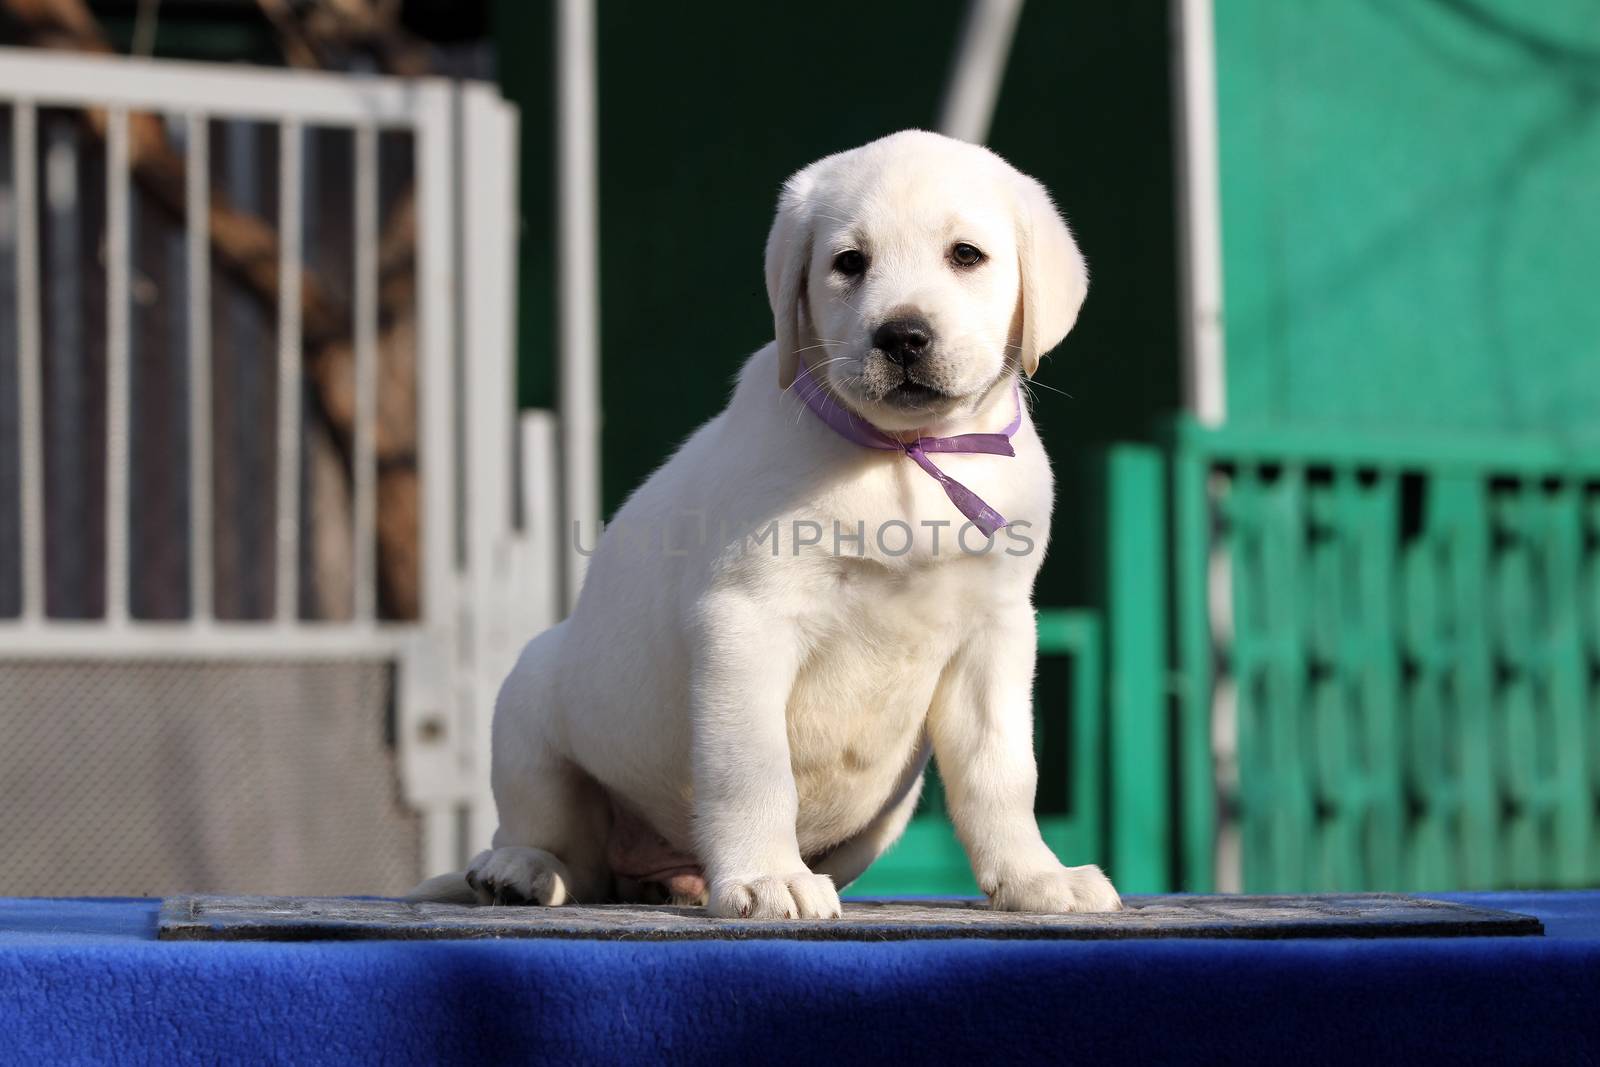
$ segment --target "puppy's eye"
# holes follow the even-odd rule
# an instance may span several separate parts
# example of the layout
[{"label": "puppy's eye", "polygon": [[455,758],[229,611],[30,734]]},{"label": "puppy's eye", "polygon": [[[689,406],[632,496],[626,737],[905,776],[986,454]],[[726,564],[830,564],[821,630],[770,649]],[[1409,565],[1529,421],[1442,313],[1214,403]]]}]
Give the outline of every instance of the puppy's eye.
[{"label": "puppy's eye", "polygon": [[833,261],[833,271],[847,277],[854,277],[864,273],[867,263],[864,254],[857,250],[847,250],[837,254]]},{"label": "puppy's eye", "polygon": [[955,244],[950,251],[950,258],[957,267],[975,267],[987,258],[983,252],[973,245],[964,242]]}]

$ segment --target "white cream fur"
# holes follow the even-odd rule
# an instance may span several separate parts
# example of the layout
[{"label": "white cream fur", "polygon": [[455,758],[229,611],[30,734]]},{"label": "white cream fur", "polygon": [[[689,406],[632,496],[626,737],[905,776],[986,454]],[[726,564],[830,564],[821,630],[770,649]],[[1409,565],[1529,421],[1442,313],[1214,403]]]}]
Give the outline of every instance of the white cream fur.
[{"label": "white cream fur", "polygon": [[[612,797],[644,816],[665,839],[704,863],[713,913],[826,918],[840,913],[836,889],[857,876],[899,836],[914,806],[930,748],[942,771],[949,810],[980,885],[998,908],[1050,912],[1117,908],[1117,893],[1096,867],[1065,868],[1042,841],[1032,812],[1035,784],[1030,695],[1036,653],[1031,590],[1048,538],[1053,486],[1048,460],[1026,412],[1014,440],[1016,457],[937,455],[936,462],[1015,523],[984,556],[965,553],[955,542],[964,521],[937,484],[906,457],[848,443],[780,386],[804,360],[841,401],[885,430],[944,434],[1000,430],[1014,415],[1012,383],[1070,330],[1088,285],[1072,236],[1040,186],[984,149],[913,130],[816,162],[785,185],[767,256],[776,339],[747,360],[730,401],[632,495],[598,544],[572,617],[529,643],[504,685],[495,710],[493,783],[501,821],[494,846],[470,868],[481,900],[500,884],[539,904],[602,899],[610,883],[603,853]],[[914,411],[871,393],[872,330],[887,316],[921,313],[937,338],[922,369],[950,399]],[[843,247],[864,247],[870,266],[853,284],[830,268]],[[955,241],[972,243],[987,256],[976,270],[956,270],[947,255]],[[778,546],[717,534],[736,525],[767,533],[776,519]],[[462,886],[461,874],[425,882],[418,894],[445,897]]]}]

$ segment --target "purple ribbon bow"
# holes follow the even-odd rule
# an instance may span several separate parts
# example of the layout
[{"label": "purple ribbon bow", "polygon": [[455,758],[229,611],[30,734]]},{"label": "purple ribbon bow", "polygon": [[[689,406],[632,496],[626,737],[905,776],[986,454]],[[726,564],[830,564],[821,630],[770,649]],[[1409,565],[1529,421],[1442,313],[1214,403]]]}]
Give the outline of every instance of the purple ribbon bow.
[{"label": "purple ribbon bow", "polygon": [[1007,525],[1007,520],[968,488],[946,474],[933,463],[927,453],[978,453],[1015,457],[1011,439],[1021,426],[1022,412],[1019,389],[1013,385],[1016,414],[1004,430],[997,433],[971,433],[948,437],[921,437],[911,442],[903,442],[885,433],[841,406],[811,374],[803,364],[792,387],[818,418],[842,437],[860,446],[882,450],[903,452],[939,484],[956,508],[989,538]]}]

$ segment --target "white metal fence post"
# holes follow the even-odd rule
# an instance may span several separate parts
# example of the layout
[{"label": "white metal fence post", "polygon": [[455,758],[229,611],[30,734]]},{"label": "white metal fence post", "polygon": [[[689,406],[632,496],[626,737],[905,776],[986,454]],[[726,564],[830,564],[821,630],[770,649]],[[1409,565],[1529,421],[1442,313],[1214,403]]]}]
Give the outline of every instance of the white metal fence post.
[{"label": "white metal fence post", "polygon": [[600,446],[598,232],[595,15],[593,0],[559,0],[556,9],[558,128],[558,259],[559,380],[563,475],[566,604],[569,610],[577,598],[588,559],[576,550],[578,528],[586,537],[594,537],[600,517]]},{"label": "white metal fence post", "polygon": [[12,109],[13,161],[16,213],[18,399],[19,411],[22,623],[41,622],[46,612],[44,556],[43,445],[43,407],[41,343],[42,296],[40,283],[37,113],[32,101],[19,98]]},{"label": "white metal fence post", "polygon": [[111,627],[123,626],[129,617],[129,574],[128,570],[131,388],[129,275],[130,267],[128,166],[129,162],[129,116],[125,108],[110,109],[107,118],[106,194],[107,198],[106,284],[107,315],[106,360],[107,388],[106,410],[105,575],[105,618]]},{"label": "white metal fence post", "polygon": [[510,632],[506,605],[523,591],[507,588],[512,576],[514,421],[516,378],[514,360],[515,242],[504,220],[517,217],[516,160],[517,136],[515,115],[485,86],[463,86],[459,110],[463,159],[472,161],[462,174],[462,366],[465,371],[467,418],[466,422],[468,569],[471,576],[473,715],[468,718],[470,757],[476,791],[468,827],[469,851],[488,847],[497,822],[489,781],[491,717],[498,688],[514,659],[518,642],[528,636]]},{"label": "white metal fence post", "polygon": [[1179,264],[1184,316],[1182,339],[1185,349],[1184,370],[1186,403],[1191,413],[1204,425],[1219,425],[1226,416],[1225,360],[1216,84],[1213,0],[1171,0],[1172,27],[1177,40],[1173,53],[1177,154],[1180,174],[1177,189]]},{"label": "white metal fence post", "polygon": [[279,357],[276,525],[276,588],[273,613],[280,624],[293,624],[299,617],[300,474],[302,424],[301,399],[303,387],[301,321],[302,281],[302,220],[303,134],[300,122],[290,117],[280,125],[278,246],[279,252],[278,353]]},{"label": "white metal fence post", "polygon": [[376,518],[377,468],[376,449],[378,370],[378,163],[377,132],[371,125],[361,125],[355,132],[354,202],[356,207],[354,272],[355,408],[352,453],[353,538],[352,553],[353,587],[353,617],[367,623],[376,617]]},{"label": "white metal fence post", "polygon": [[977,144],[987,140],[1022,6],[1024,0],[969,0],[967,15],[958,39],[957,50],[941,107],[938,130],[946,135]]},{"label": "white metal fence post", "polygon": [[407,672],[399,712],[410,794],[424,816],[428,846],[424,861],[425,873],[437,873],[461,863],[465,845],[459,840],[457,810],[465,801],[461,779],[463,727],[472,697],[460,678],[461,592],[464,586],[457,543],[457,483],[463,472],[455,428],[466,413],[457,390],[457,248],[455,228],[459,190],[456,183],[457,130],[452,88],[447,82],[430,80],[418,85],[415,157],[417,212],[419,411],[418,459],[424,497],[424,515],[420,534],[423,560],[422,623],[427,636],[420,670]]},{"label": "white metal fence post", "polygon": [[191,614],[199,625],[207,622],[214,616],[212,521],[212,464],[213,424],[212,419],[209,150],[208,121],[203,113],[189,112],[185,126],[186,202],[185,250],[186,254],[190,477],[189,519]]}]

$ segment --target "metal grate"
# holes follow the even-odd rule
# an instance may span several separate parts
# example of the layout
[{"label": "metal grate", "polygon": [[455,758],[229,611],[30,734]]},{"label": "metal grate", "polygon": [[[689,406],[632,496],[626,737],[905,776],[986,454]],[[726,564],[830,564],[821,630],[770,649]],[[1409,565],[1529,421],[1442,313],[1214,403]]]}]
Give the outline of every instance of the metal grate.
[{"label": "metal grate", "polygon": [[346,894],[401,893],[421,872],[420,821],[402,801],[392,737],[393,671],[385,663],[248,663],[208,661],[94,662],[71,660],[0,665],[0,895],[159,895],[190,891]]}]

